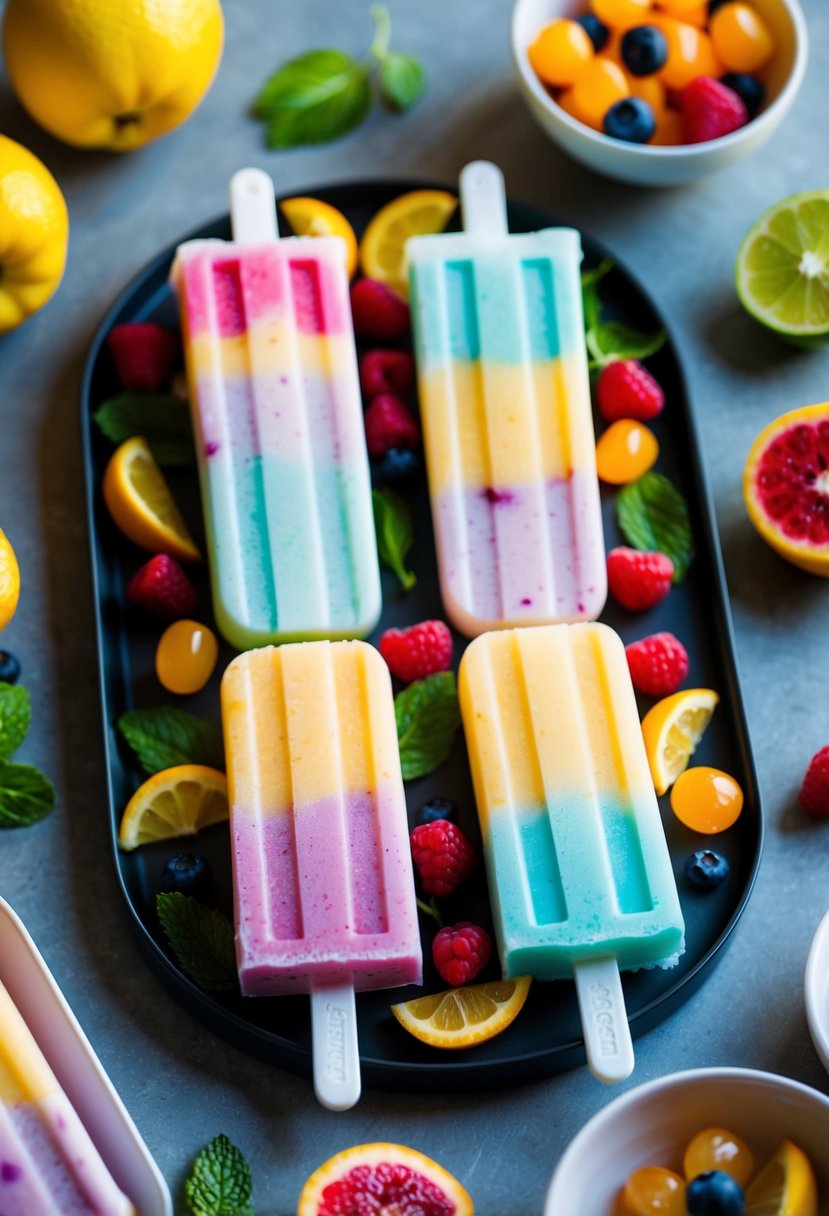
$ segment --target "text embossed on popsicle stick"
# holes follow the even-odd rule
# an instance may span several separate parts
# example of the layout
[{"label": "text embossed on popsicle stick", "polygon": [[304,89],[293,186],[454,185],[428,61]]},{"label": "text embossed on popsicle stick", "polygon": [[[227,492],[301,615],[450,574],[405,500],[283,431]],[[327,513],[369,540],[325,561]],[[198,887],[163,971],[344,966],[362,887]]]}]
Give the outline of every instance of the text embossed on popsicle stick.
[{"label": "text embossed on popsicle stick", "polygon": [[345,1041],[346,1012],[341,1006],[328,1002],[325,1007],[326,1017],[326,1028],[325,1041],[326,1045],[325,1064],[325,1071],[328,1077],[335,1081],[344,1082],[346,1078]]},{"label": "text embossed on popsicle stick", "polygon": [[602,1056],[614,1056],[618,1054],[618,1045],[615,1027],[617,1014],[615,1010],[611,992],[606,986],[594,983],[590,987],[591,1009],[597,1030]]}]

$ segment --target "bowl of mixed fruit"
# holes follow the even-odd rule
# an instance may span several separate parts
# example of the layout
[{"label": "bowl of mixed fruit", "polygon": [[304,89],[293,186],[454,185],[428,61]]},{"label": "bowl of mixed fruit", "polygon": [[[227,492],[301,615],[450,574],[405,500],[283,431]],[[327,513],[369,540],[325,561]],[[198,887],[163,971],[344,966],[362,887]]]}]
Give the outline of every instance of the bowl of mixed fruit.
[{"label": "bowl of mixed fruit", "polygon": [[512,53],[520,87],[532,113],[547,134],[571,155],[597,172],[642,185],[668,185],[685,183],[742,158],[768,139],[789,109],[802,82],[807,58],[807,28],[797,0],[517,0],[512,18]]}]

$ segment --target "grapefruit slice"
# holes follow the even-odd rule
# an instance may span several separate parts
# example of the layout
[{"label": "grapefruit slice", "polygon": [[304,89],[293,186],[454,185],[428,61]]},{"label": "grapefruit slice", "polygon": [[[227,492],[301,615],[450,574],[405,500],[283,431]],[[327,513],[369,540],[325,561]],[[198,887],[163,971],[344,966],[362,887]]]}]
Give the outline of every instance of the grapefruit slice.
[{"label": "grapefruit slice", "polygon": [[797,566],[822,577],[829,577],[829,402],[790,411],[777,418],[757,436],[748,455],[743,478],[744,498],[750,519],[764,540],[781,556]]},{"label": "grapefruit slice", "polygon": [[469,1195],[456,1179],[437,1163],[420,1152],[402,1145],[381,1142],[356,1146],[336,1154],[316,1170],[306,1182],[300,1197],[296,1216],[343,1216],[347,1213],[369,1212],[392,1216],[473,1216],[473,1205]]}]

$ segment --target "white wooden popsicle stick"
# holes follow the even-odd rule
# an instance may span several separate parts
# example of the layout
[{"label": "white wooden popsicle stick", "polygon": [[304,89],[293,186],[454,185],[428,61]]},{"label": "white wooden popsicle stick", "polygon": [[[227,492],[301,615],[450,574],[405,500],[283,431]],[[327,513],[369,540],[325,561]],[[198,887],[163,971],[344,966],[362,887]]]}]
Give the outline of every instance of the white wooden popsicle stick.
[{"label": "white wooden popsicle stick", "polygon": [[617,961],[613,956],[584,961],[575,966],[575,980],[588,1064],[593,1076],[606,1083],[616,1083],[628,1077],[634,1068],[634,1054]]},{"label": "white wooden popsicle stick", "polygon": [[260,169],[246,168],[234,174],[230,182],[231,221],[234,241],[244,244],[254,244],[278,239],[274,184],[269,175]]},{"label": "white wooden popsicle stick", "polygon": [[314,1087],[317,1098],[322,1105],[334,1111],[344,1111],[354,1106],[360,1098],[361,1084],[354,987],[348,984],[312,988],[311,995],[312,1038]]},{"label": "white wooden popsicle stick", "polygon": [[459,180],[464,233],[483,236],[502,236],[508,233],[505,181],[501,169],[490,161],[476,161],[468,163],[461,172]]}]

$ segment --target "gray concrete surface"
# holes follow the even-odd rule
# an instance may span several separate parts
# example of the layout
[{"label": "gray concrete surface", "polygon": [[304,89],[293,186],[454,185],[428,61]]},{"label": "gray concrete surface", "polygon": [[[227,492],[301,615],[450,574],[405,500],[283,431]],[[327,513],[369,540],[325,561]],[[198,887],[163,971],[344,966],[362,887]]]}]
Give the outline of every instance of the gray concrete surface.
[{"label": "gray concrete surface", "polygon": [[743,460],[755,432],[781,411],[829,397],[829,350],[800,354],[766,336],[742,313],[732,290],[733,254],[746,227],[768,204],[794,191],[827,185],[825,116],[829,103],[829,10],[825,0],[803,0],[811,36],[811,63],[802,92],[783,127],[756,157],[692,187],[652,193],[594,177],[560,155],[533,124],[515,88],[508,56],[509,0],[391,0],[396,43],[427,63],[430,83],[422,104],[402,119],[376,112],[360,131],[337,144],[309,151],[270,153],[246,111],[257,85],[286,57],[322,44],[360,50],[370,34],[367,3],[350,0],[226,0],[227,45],[217,82],[192,121],[163,141],[123,158],[72,151],[49,138],[21,111],[0,68],[0,129],[27,145],[51,166],[68,198],[72,227],[68,272],[55,302],[19,330],[0,340],[0,524],[14,537],[25,581],[19,614],[1,641],[21,656],[34,705],[34,725],[25,756],[51,774],[61,792],[57,813],[38,827],[0,834],[0,891],[24,918],[173,1188],[196,1151],[221,1129],[242,1147],[253,1165],[259,1216],[288,1216],[308,1172],[337,1148],[384,1137],[414,1145],[438,1158],[468,1186],[481,1216],[538,1216],[551,1172],[570,1137],[612,1096],[582,1071],[508,1091],[437,1097],[367,1093],[357,1109],[339,1118],[316,1106],[308,1082],[247,1058],[193,1022],[159,985],[136,952],[113,876],[108,839],[77,410],[78,388],[88,340],[109,302],[162,245],[225,208],[227,176],[245,163],[263,166],[291,192],[322,181],[395,174],[451,179],[471,157],[488,157],[503,165],[512,195],[543,206],[607,243],[643,282],[673,325],[686,368],[713,490],[729,580],[748,715],[764,798],[768,835],[760,879],[731,949],[694,1000],[638,1044],[634,1084],[678,1069],[723,1063],[779,1070],[829,1092],[829,1082],[808,1039],[801,993],[802,970],[811,934],[829,903],[829,828],[807,822],[794,803],[807,760],[829,737],[827,686],[829,585],[785,566],[754,536],[744,513],[739,482]]}]

